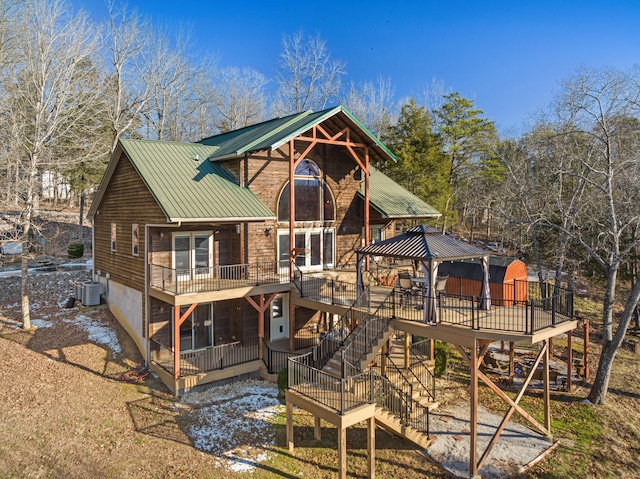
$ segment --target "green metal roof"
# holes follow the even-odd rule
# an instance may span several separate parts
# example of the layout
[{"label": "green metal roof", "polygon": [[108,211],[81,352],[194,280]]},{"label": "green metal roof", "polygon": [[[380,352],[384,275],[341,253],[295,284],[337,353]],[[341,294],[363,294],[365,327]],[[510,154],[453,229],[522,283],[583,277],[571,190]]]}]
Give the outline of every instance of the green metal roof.
[{"label": "green metal roof", "polygon": [[258,220],[271,219],[275,216],[258,198],[252,191],[237,184],[231,174],[220,165],[206,160],[217,148],[200,144],[145,140],[132,140],[124,139],[120,144],[170,222],[182,221],[227,220]]},{"label": "green metal roof", "polygon": [[314,126],[334,117],[342,123],[348,123],[358,131],[359,141],[369,145],[380,159],[397,161],[395,155],[362,124],[342,106],[339,106],[318,112],[307,111],[289,116],[278,118],[230,132],[203,139],[198,143],[216,147],[215,151],[208,157],[212,160],[226,159],[241,156],[246,153],[268,150],[273,150],[304,133]]},{"label": "green metal roof", "polygon": [[[438,217],[441,213],[388,177],[374,167],[370,167],[370,204],[385,217],[392,218],[414,218],[419,217],[423,218]],[[359,190],[358,194],[364,199],[364,194],[363,190]]]}]

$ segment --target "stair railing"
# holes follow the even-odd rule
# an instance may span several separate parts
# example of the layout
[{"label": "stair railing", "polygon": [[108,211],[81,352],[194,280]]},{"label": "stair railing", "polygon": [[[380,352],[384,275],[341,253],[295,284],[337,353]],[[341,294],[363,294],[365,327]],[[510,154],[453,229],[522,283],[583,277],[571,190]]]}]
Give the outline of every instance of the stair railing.
[{"label": "stair railing", "polygon": [[409,369],[420,385],[423,391],[425,391],[432,401],[436,401],[436,388],[435,377],[430,368],[419,354],[419,351],[415,350],[410,346],[410,367]]},{"label": "stair railing", "polygon": [[363,305],[369,303],[370,293],[370,288],[367,286],[353,304],[342,316],[338,322],[337,326],[325,334],[321,339],[317,346],[314,347],[313,351],[315,363],[318,369],[322,369],[340,348],[344,345],[348,338],[352,333],[351,329],[365,318],[368,313],[362,309]]},{"label": "stair railing", "polygon": [[365,355],[371,351],[373,344],[379,340],[384,332],[388,330],[389,324],[394,317],[394,290],[392,290],[375,312],[368,317],[357,331],[348,337],[342,351],[342,358],[353,364],[360,365]]}]

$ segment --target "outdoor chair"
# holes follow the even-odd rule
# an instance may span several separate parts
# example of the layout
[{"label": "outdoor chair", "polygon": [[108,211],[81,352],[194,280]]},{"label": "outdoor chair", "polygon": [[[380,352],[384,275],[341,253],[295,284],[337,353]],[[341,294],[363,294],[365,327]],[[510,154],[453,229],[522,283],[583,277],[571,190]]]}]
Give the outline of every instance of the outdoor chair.
[{"label": "outdoor chair", "polygon": [[399,273],[398,278],[398,287],[400,290],[401,297],[400,300],[400,306],[405,307],[410,304],[413,293],[413,285],[409,273]]},{"label": "outdoor chair", "polygon": [[446,292],[446,287],[448,276],[442,276],[437,279],[435,291],[436,296],[439,306],[440,304],[444,305],[444,298],[446,297],[442,294]]}]

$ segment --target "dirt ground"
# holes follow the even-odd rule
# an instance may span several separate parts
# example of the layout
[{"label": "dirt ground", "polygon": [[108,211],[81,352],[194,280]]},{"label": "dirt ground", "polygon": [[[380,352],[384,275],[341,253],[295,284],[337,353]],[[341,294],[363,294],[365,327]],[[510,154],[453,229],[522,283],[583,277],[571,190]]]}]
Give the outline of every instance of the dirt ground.
[{"label": "dirt ground", "polygon": [[[88,278],[87,273],[62,273],[39,274],[31,277],[31,309],[36,331],[21,331],[17,278],[0,278],[0,476],[27,478],[53,477],[78,478],[111,477],[123,478],[224,477],[336,477],[336,429],[325,428],[320,444],[313,440],[312,418],[303,412],[296,412],[296,451],[292,457],[284,447],[284,425],[274,386],[261,382],[251,385],[251,392],[220,388],[216,393],[196,395],[178,400],[152,375],[140,382],[146,371],[139,369],[141,358],[135,346],[106,308],[65,309],[66,302],[73,292],[73,280]],[[627,370],[613,378],[608,404],[599,410],[603,441],[589,449],[587,477],[638,477],[640,390],[637,379],[639,361],[628,355]],[[416,448],[399,438],[377,430],[377,477],[450,477]],[[570,466],[558,469],[556,461],[571,461],[572,441],[567,441],[547,459],[520,477],[572,477]],[[349,477],[366,477],[366,430],[355,428],[348,433]],[[445,405],[466,396],[464,381],[452,381],[440,391]],[[225,409],[225,416],[214,413],[242,395],[254,414],[238,407]],[[248,431],[242,424],[257,421],[265,427]],[[556,407],[563,408],[562,395],[558,392]],[[587,388],[578,391],[586,396]]]}]

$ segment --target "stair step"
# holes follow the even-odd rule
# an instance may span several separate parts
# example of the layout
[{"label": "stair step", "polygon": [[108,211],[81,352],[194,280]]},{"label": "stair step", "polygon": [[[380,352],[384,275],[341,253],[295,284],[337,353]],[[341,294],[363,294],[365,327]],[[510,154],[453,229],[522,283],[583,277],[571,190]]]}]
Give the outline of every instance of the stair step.
[{"label": "stair step", "polygon": [[375,417],[376,423],[389,431],[409,440],[423,448],[427,448],[431,442],[428,436],[410,425],[403,425],[398,418],[390,414],[381,408],[376,408]]}]

